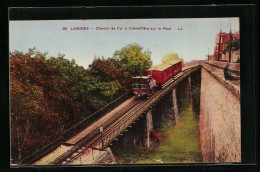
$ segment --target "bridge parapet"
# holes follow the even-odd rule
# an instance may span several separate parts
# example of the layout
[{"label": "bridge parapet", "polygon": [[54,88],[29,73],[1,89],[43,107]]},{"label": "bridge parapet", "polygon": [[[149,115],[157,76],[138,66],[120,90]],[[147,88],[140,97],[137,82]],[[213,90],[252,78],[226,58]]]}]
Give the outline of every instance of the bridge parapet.
[{"label": "bridge parapet", "polygon": [[[239,100],[240,98],[240,77],[235,77],[238,75],[236,74],[235,74],[236,76],[230,76],[230,80],[228,77],[227,79],[225,68],[228,64],[229,63],[223,62],[213,63],[208,61],[204,63],[202,63],[202,67],[213,77],[229,90],[230,90],[232,94],[236,96]],[[233,68],[230,70],[231,69],[227,69],[231,71],[231,72],[236,68],[238,74],[238,70],[237,68],[241,65],[237,65],[233,65]],[[235,66],[237,67],[234,67]]]},{"label": "bridge parapet", "polygon": [[240,74],[240,63],[234,63],[219,61],[205,61],[203,62],[209,64],[218,68],[220,68],[224,69],[227,65],[228,63],[228,68],[229,70],[238,74]]}]

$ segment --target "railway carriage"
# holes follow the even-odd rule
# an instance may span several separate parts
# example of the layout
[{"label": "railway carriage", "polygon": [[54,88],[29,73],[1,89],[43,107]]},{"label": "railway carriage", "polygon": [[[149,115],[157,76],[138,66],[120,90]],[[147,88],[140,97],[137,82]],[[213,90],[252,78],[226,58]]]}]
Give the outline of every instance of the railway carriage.
[{"label": "railway carriage", "polygon": [[159,86],[161,86],[170,79],[182,71],[182,61],[180,60],[173,60],[162,64],[156,65],[147,70],[147,76],[151,76],[156,80],[156,84]]},{"label": "railway carriage", "polygon": [[137,95],[139,97],[144,95],[149,96],[151,93],[155,88],[156,87],[160,87],[170,79],[182,71],[182,61],[180,60],[173,60],[162,64],[156,65],[152,67],[146,71],[147,76],[142,76],[134,77],[132,80],[132,85],[133,93]]},{"label": "railway carriage", "polygon": [[138,95],[138,97],[140,97],[144,95],[149,96],[153,89],[155,89],[156,85],[156,81],[150,76],[137,76],[139,77],[134,77],[132,80],[132,87],[134,94]]}]

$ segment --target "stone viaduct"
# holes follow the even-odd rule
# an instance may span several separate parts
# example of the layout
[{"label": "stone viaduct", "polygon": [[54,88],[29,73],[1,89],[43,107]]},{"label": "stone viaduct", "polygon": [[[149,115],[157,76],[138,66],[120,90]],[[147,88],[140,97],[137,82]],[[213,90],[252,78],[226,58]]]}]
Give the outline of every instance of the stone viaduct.
[{"label": "stone viaduct", "polygon": [[[179,120],[178,99],[178,95],[175,87],[186,79],[190,90],[192,83],[192,74],[195,72],[199,72],[201,81],[200,98],[200,121],[199,119],[201,148],[204,162],[241,162],[241,127],[240,94],[240,67],[239,63],[231,63],[208,61],[200,61],[195,65],[188,67],[189,72],[185,72],[170,83],[163,89],[148,100],[138,109],[130,115],[125,117],[123,122],[120,123],[101,137],[95,146],[90,149],[84,148],[86,149],[81,148],[73,153],[74,159],[68,157],[62,160],[62,164],[91,164],[116,163],[112,152],[109,148],[109,144],[130,127],[139,117],[144,116],[146,120],[146,139],[145,144],[148,148],[151,143],[150,136],[153,125],[153,117],[151,109],[153,106],[156,107],[156,103],[162,99],[165,95],[170,94],[172,95],[173,119],[175,124],[178,125]],[[34,165],[38,165],[55,164],[54,161],[65,153],[73,150],[78,141],[70,144],[62,144],[52,152],[36,162],[34,162]],[[75,136],[80,135],[77,140],[81,140],[87,137],[88,133],[83,131]],[[104,125],[96,125],[96,129]]]}]

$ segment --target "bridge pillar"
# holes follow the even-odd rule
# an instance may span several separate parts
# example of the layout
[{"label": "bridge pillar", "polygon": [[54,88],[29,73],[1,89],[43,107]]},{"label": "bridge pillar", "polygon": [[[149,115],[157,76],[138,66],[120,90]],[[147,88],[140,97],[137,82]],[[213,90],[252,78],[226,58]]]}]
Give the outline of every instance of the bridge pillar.
[{"label": "bridge pillar", "polygon": [[188,82],[189,92],[190,99],[192,107],[193,107],[192,93],[192,87],[191,78],[191,74],[188,78]]},{"label": "bridge pillar", "polygon": [[189,76],[188,79],[188,85],[190,92],[191,90],[191,76]]},{"label": "bridge pillar", "polygon": [[151,130],[153,127],[152,113],[151,109],[147,112],[146,117],[146,139],[145,146],[148,148],[151,144]]},{"label": "bridge pillar", "polygon": [[174,117],[174,121],[177,126],[179,123],[179,116],[177,103],[176,88],[174,88],[172,92],[173,105],[174,115],[173,113]]}]

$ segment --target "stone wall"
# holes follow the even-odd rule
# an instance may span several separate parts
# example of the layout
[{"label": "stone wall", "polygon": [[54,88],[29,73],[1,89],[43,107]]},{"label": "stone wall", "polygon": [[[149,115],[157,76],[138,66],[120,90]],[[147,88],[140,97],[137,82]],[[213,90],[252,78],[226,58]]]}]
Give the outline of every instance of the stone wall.
[{"label": "stone wall", "polygon": [[96,160],[91,163],[94,164],[115,164],[117,163],[113,154],[110,148],[106,148],[104,152],[103,150],[101,154],[100,153]]},{"label": "stone wall", "polygon": [[201,74],[201,95],[200,102],[201,100],[200,109],[200,131],[201,145],[203,156],[204,162],[241,162],[241,132],[240,103],[240,99],[231,92],[226,86],[221,83],[214,77],[203,68],[202,67]]},{"label": "stone wall", "polygon": [[[231,53],[231,62],[238,62],[238,59],[240,59],[240,49],[236,50],[232,50]],[[228,61],[229,61],[229,51],[224,54],[222,54],[221,60]]]}]

